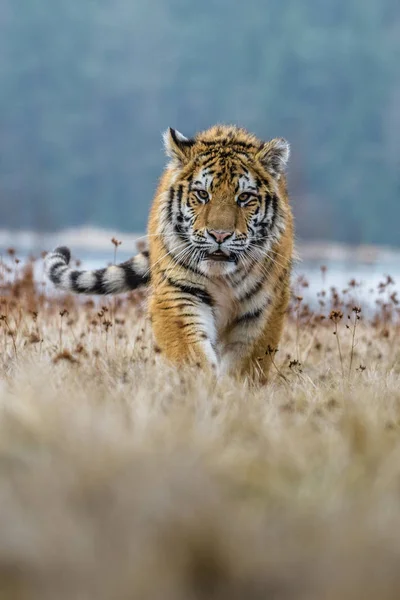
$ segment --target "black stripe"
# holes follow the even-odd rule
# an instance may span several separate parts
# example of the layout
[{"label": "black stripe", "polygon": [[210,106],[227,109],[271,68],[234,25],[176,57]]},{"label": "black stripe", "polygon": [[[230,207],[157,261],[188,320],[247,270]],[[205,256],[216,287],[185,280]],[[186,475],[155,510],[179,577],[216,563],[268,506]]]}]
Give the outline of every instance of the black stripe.
[{"label": "black stripe", "polygon": [[182,241],[186,241],[185,232],[181,224],[184,220],[184,216],[182,210],[183,185],[181,183],[178,188],[176,197],[175,216],[174,213],[174,199],[175,195],[173,193],[173,197],[170,196],[170,199],[168,209],[168,218],[169,222],[174,223],[174,229],[177,234]]},{"label": "black stripe", "polygon": [[264,306],[254,311],[246,313],[245,313],[236,319],[233,323],[235,325],[241,324],[255,320],[259,318],[262,314],[264,312],[265,306]]},{"label": "black stripe", "polygon": [[[165,299],[161,301],[173,300],[172,301],[176,300],[176,294],[180,294],[178,290],[168,290],[166,291],[157,293],[157,301],[160,301],[161,297]],[[166,272],[162,272],[163,274]],[[164,297],[168,296],[167,297],[167,298]]]},{"label": "black stripe", "polygon": [[243,160],[242,156],[244,155],[241,152],[239,156],[238,154],[235,158],[235,159],[239,164],[242,168],[242,171],[245,172],[249,172],[249,166],[247,161],[249,160],[249,156],[246,154],[245,153],[246,160]]},{"label": "black stripe", "polygon": [[200,156],[204,156],[206,157],[202,165],[202,169],[205,169],[212,166],[218,162],[218,158],[215,154],[205,153],[204,153]]},{"label": "black stripe", "polygon": [[[240,265],[235,274],[233,281],[234,286],[239,287],[245,280],[252,272],[255,266],[259,263],[252,258],[248,263],[244,265]],[[255,244],[257,242],[252,242]],[[239,276],[239,278],[236,277]]]},{"label": "black stripe", "polygon": [[149,282],[150,278],[149,274],[140,274],[135,271],[132,265],[132,261],[130,260],[125,262],[118,265],[122,270],[123,268],[126,283],[129,289],[132,290],[136,289],[136,288]]},{"label": "black stripe", "polygon": [[251,148],[255,148],[254,144],[250,142],[244,142],[236,140],[235,140],[232,145],[235,146],[240,146],[240,147],[249,149]]},{"label": "black stripe", "polygon": [[174,281],[170,278],[167,278],[167,280],[170,285],[179,289],[184,293],[195,297],[202,302],[203,302],[209,306],[213,306],[214,303],[212,298],[209,293],[205,290],[196,286],[193,286]]},{"label": "black stripe", "polygon": [[272,198],[272,202],[273,212],[271,223],[271,230],[274,227],[277,215],[278,209],[278,199],[276,194],[273,194]]},{"label": "black stripe", "polygon": [[193,340],[191,339],[196,340],[200,337],[202,337],[202,334],[205,332],[193,331],[188,331],[185,336],[188,341]]},{"label": "black stripe", "polygon": [[102,270],[93,271],[93,275],[95,276],[96,280],[95,284],[91,286],[83,286],[78,283],[78,279],[84,271],[72,270],[69,275],[70,285],[72,290],[79,293],[107,294],[107,290],[104,285],[103,281],[103,277],[106,269],[100,269]]},{"label": "black stripe", "polygon": [[[247,277],[249,273],[246,269],[249,267],[245,267],[242,265],[240,265],[234,274],[233,282],[233,286],[236,287],[240,286]],[[251,266],[250,264],[251,267],[254,266],[254,262]]]},{"label": "black stripe", "polygon": [[167,213],[168,221],[171,222],[172,220],[172,211],[173,203],[175,192],[173,187],[171,187],[169,192],[169,196],[167,208]]},{"label": "black stripe", "polygon": [[70,276],[71,282],[75,287],[75,291],[82,293],[89,293],[93,294],[104,295],[108,293],[108,291],[104,283],[104,276],[107,269],[103,268],[92,272],[95,277],[95,282],[92,286],[88,287],[79,286],[76,281],[77,277],[83,272],[81,271],[75,271],[71,272]]},{"label": "black stripe", "polygon": [[[169,306],[158,306],[159,309],[164,311],[182,308],[193,308],[193,304],[191,303],[182,303],[178,304],[173,304]],[[158,305],[160,304],[158,301]],[[179,297],[178,300],[180,299]]]},{"label": "black stripe", "polygon": [[238,298],[239,303],[240,302],[248,300],[259,291],[261,290],[265,282],[266,278],[264,277],[259,280],[251,289],[242,296]]},{"label": "black stripe", "polygon": [[57,285],[61,282],[61,279],[62,275],[68,268],[64,261],[60,261],[55,263],[50,267],[49,273],[49,277],[52,282]]},{"label": "black stripe", "polygon": [[69,276],[70,282],[70,286],[72,290],[79,293],[79,292],[86,291],[90,291],[90,288],[88,288],[82,289],[80,285],[77,283],[77,279],[78,279],[82,272],[83,271],[79,271],[75,270],[70,272]]},{"label": "black stripe", "polygon": [[264,221],[267,215],[268,209],[271,202],[271,196],[269,192],[266,192],[263,198],[264,202],[262,206],[262,213],[259,218],[257,223],[261,226],[262,226],[266,223]]},{"label": "black stripe", "polygon": [[92,287],[90,291],[91,293],[96,294],[106,294],[107,292],[106,288],[105,288],[103,280],[105,272],[106,272],[106,268],[105,268],[97,270],[93,272],[96,278],[96,282],[95,283]]},{"label": "black stripe", "polygon": [[177,199],[179,206],[180,204],[182,199],[183,191],[183,186],[181,183],[178,188]]}]

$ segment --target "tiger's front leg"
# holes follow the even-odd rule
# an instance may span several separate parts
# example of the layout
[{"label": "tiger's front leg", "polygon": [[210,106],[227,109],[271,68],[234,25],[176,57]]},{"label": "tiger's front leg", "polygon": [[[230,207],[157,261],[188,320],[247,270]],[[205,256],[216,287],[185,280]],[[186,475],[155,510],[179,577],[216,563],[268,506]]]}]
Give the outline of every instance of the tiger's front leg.
[{"label": "tiger's front leg", "polygon": [[150,313],[155,341],[163,356],[176,365],[190,364],[198,366],[206,370],[216,371],[218,364],[218,358],[215,350],[216,338],[216,333],[211,299],[203,289],[188,284],[175,283],[162,285],[155,291],[150,299]]},{"label": "tiger's front leg", "polygon": [[259,336],[259,332],[254,323],[251,325],[245,321],[240,320],[232,325],[229,332],[226,336],[222,352],[219,373],[221,376],[228,375],[240,378],[243,374],[248,376],[252,380],[256,379],[251,363],[251,358],[256,341]]},{"label": "tiger's front leg", "polygon": [[245,377],[254,382],[266,383],[272,363],[274,352],[278,347],[283,327],[286,302],[281,305],[272,307],[268,306],[262,309],[240,315],[232,325],[227,335],[221,360],[220,372],[241,378]]}]

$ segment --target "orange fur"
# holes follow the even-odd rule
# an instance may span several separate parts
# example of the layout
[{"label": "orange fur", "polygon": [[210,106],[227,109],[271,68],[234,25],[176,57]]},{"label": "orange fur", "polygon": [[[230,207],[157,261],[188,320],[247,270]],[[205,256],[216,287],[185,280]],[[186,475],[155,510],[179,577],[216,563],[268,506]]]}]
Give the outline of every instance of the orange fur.
[{"label": "orange fur", "polygon": [[[217,126],[197,136],[193,142],[182,149],[170,138],[170,144],[174,146],[174,162],[166,169],[157,190],[149,221],[151,283],[150,312],[156,343],[167,358],[177,364],[188,363],[197,364],[204,368],[212,367],[255,380],[266,381],[271,361],[271,350],[276,349],[279,343],[290,292],[290,268],[293,250],[293,221],[288,199],[284,174],[276,179],[260,161],[260,155],[268,150],[253,136],[241,129]],[[278,200],[284,228],[266,256],[252,267],[253,280],[258,276],[263,285],[257,291],[257,297],[262,296],[269,301],[264,316],[249,333],[245,327],[238,331],[238,318],[246,309],[235,294],[230,277],[222,274],[218,264],[206,274],[195,273],[178,264],[168,251],[168,245],[162,235],[164,229],[162,221],[171,186],[182,186],[185,194],[194,171],[202,165],[203,155],[216,160],[215,166],[221,176],[209,202],[196,206],[196,228],[218,230],[234,230],[240,234],[247,234],[246,208],[237,205],[231,175],[238,162],[247,165],[252,174],[266,182],[270,190],[274,189]],[[211,305],[203,303],[185,292],[185,287],[200,289]],[[203,324],[210,319],[215,323],[215,337],[210,336]],[[199,327],[198,313],[205,313]],[[246,300],[250,308],[252,297]]]}]

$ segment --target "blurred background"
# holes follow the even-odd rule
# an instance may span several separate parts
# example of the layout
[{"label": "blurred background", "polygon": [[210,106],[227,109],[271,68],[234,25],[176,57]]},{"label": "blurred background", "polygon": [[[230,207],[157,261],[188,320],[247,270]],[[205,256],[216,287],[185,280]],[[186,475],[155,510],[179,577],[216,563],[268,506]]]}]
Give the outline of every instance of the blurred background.
[{"label": "blurred background", "polygon": [[[36,232],[36,246],[46,239],[42,234],[88,225],[126,234],[144,232],[150,203],[165,160],[160,133],[171,125],[188,136],[217,122],[240,124],[265,139],[284,135],[292,145],[289,181],[300,243],[317,242],[317,258],[334,244],[400,246],[400,4],[398,0],[254,0],[243,2],[231,0],[88,0],[79,3],[68,0],[2,0],[0,6],[0,228],[18,241],[17,231]],[[368,264],[394,257],[380,254],[369,249]],[[313,250],[305,251],[305,259],[312,258]]]}]

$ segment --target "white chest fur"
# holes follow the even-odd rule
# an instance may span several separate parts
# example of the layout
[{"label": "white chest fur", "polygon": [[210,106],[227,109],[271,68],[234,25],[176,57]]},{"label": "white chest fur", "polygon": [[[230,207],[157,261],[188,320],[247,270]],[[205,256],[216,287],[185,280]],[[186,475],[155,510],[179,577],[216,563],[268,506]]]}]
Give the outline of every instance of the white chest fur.
[{"label": "white chest fur", "polygon": [[230,322],[234,319],[238,311],[238,305],[231,286],[226,281],[222,279],[213,282],[210,292],[214,301],[213,311],[217,336],[219,337],[228,324]]}]

